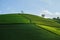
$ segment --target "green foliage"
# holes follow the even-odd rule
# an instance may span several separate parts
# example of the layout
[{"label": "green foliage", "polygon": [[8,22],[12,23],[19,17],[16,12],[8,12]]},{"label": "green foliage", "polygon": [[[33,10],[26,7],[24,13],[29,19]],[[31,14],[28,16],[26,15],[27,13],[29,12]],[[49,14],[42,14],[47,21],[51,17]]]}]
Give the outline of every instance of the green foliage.
[{"label": "green foliage", "polygon": [[53,18],[54,21],[60,24],[60,18],[58,16],[57,18]]}]

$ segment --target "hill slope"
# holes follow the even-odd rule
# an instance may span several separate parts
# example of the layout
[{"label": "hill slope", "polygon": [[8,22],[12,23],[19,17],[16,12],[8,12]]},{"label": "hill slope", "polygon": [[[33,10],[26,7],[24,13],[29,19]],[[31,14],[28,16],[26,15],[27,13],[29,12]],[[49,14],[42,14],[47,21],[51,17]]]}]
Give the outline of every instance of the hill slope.
[{"label": "hill slope", "polygon": [[59,40],[60,38],[59,36],[55,34],[44,29],[40,28],[37,26],[33,24],[27,24],[23,23],[25,24],[12,24],[6,25],[8,24],[2,25],[0,25],[0,32],[1,36],[0,34],[0,40]]},{"label": "hill slope", "polygon": [[8,14],[4,15],[0,15],[0,23],[29,23],[29,20],[18,14]]},{"label": "hill slope", "polygon": [[[40,17],[34,15],[24,14],[7,14],[5,15],[0,15],[0,28],[1,40],[59,40],[60,39],[60,35],[55,34],[55,33],[50,30],[46,29],[46,27],[44,28],[40,26],[39,26],[35,24],[44,25],[42,26],[46,25],[51,27],[52,26],[54,27],[52,28],[56,27],[57,29],[60,25],[60,24],[57,23],[51,20],[50,20]],[[53,24],[57,24],[55,25],[51,25]],[[1,25],[1,23],[2,23],[2,24]],[[7,25],[7,23],[8,23],[8,24]]]},{"label": "hill slope", "polygon": [[24,17],[28,18],[33,22],[31,23],[35,23],[43,25],[55,27],[59,27],[60,29],[60,24],[58,23],[53,20],[40,17],[35,15],[23,14],[22,14]]}]

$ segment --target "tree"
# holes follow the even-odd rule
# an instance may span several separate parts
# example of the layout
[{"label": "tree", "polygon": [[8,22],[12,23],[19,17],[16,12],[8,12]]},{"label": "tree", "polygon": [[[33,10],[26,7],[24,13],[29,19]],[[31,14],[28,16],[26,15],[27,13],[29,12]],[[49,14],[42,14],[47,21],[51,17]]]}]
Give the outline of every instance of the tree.
[{"label": "tree", "polygon": [[58,16],[57,19],[60,19]]},{"label": "tree", "polygon": [[42,14],[42,17],[45,17],[45,14]]},{"label": "tree", "polygon": [[56,18],[52,18],[55,20],[56,20]]},{"label": "tree", "polygon": [[52,19],[56,20],[59,20],[60,18],[58,17]]},{"label": "tree", "polygon": [[22,9],[21,11],[22,15],[24,13]]},{"label": "tree", "polygon": [[[23,10],[21,10],[21,14],[24,14]],[[20,13],[17,14],[20,15]]]}]

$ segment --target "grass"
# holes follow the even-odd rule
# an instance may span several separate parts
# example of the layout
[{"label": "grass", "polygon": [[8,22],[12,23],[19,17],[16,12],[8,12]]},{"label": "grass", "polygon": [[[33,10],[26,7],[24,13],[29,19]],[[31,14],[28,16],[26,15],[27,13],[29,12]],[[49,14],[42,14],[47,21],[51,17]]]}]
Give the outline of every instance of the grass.
[{"label": "grass", "polygon": [[[52,20],[46,19],[35,15],[25,14],[8,14],[4,15],[0,15],[0,35],[1,33],[0,37],[1,39],[0,40],[59,40],[60,38],[60,24]],[[38,25],[35,24],[40,24]],[[1,23],[2,23],[2,24],[1,25]],[[57,35],[56,36],[56,34],[57,34]]]},{"label": "grass", "polygon": [[6,25],[8,24],[4,25],[0,25],[0,32],[1,36],[0,34],[0,40],[59,40],[60,38],[59,36],[52,33],[44,29],[40,28],[36,25],[32,24],[27,24],[23,23],[25,24],[12,24]]},{"label": "grass", "polygon": [[55,21],[50,19],[51,20],[44,18],[40,17],[35,15],[23,14],[25,16],[29,18],[31,18],[29,19],[33,22],[31,23],[34,23],[42,25],[50,26],[60,28],[60,24],[56,22]]},{"label": "grass", "polygon": [[58,28],[47,26],[41,25],[37,25],[45,29],[54,33],[58,35],[60,35],[60,30]]},{"label": "grass", "polygon": [[8,14],[4,15],[0,15],[0,23],[29,23],[29,20],[18,14]]}]

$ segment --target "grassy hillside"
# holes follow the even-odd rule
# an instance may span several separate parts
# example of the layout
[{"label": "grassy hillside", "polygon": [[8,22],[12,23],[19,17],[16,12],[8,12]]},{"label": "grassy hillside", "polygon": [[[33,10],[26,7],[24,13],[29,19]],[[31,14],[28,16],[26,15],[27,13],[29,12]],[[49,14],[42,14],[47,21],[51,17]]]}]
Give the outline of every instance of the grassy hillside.
[{"label": "grassy hillside", "polygon": [[55,19],[57,18],[53,19],[54,21],[60,24],[60,19]]},{"label": "grassy hillside", "polygon": [[8,24],[4,25],[0,25],[0,32],[1,36],[0,34],[0,40],[59,40],[60,38],[60,36],[57,35],[52,33],[53,32],[50,32],[44,29],[40,28],[37,26],[33,24],[27,24],[23,23],[25,24],[12,24],[6,25]]},{"label": "grassy hillside", "polygon": [[[47,19],[38,16],[40,16],[30,15],[30,14],[6,14],[6,15],[0,15],[0,33],[1,35],[0,35],[1,40],[59,40],[60,39],[60,34],[59,33],[60,33],[60,29],[58,29],[60,27],[60,24],[52,20]],[[36,24],[38,24],[36,25]],[[2,24],[1,23],[2,23]],[[8,24],[7,24],[8,23]],[[57,31],[56,31],[57,30]],[[56,32],[57,32],[57,33]]]},{"label": "grassy hillside", "polygon": [[56,22],[55,21],[55,20],[48,19],[40,17],[35,15],[23,14],[23,16],[27,17],[33,22],[31,23],[35,23],[43,25],[55,27],[59,27],[60,29],[60,24]]},{"label": "grassy hillside", "polygon": [[4,15],[0,15],[0,23],[29,23],[29,20],[18,14],[8,14]]}]

